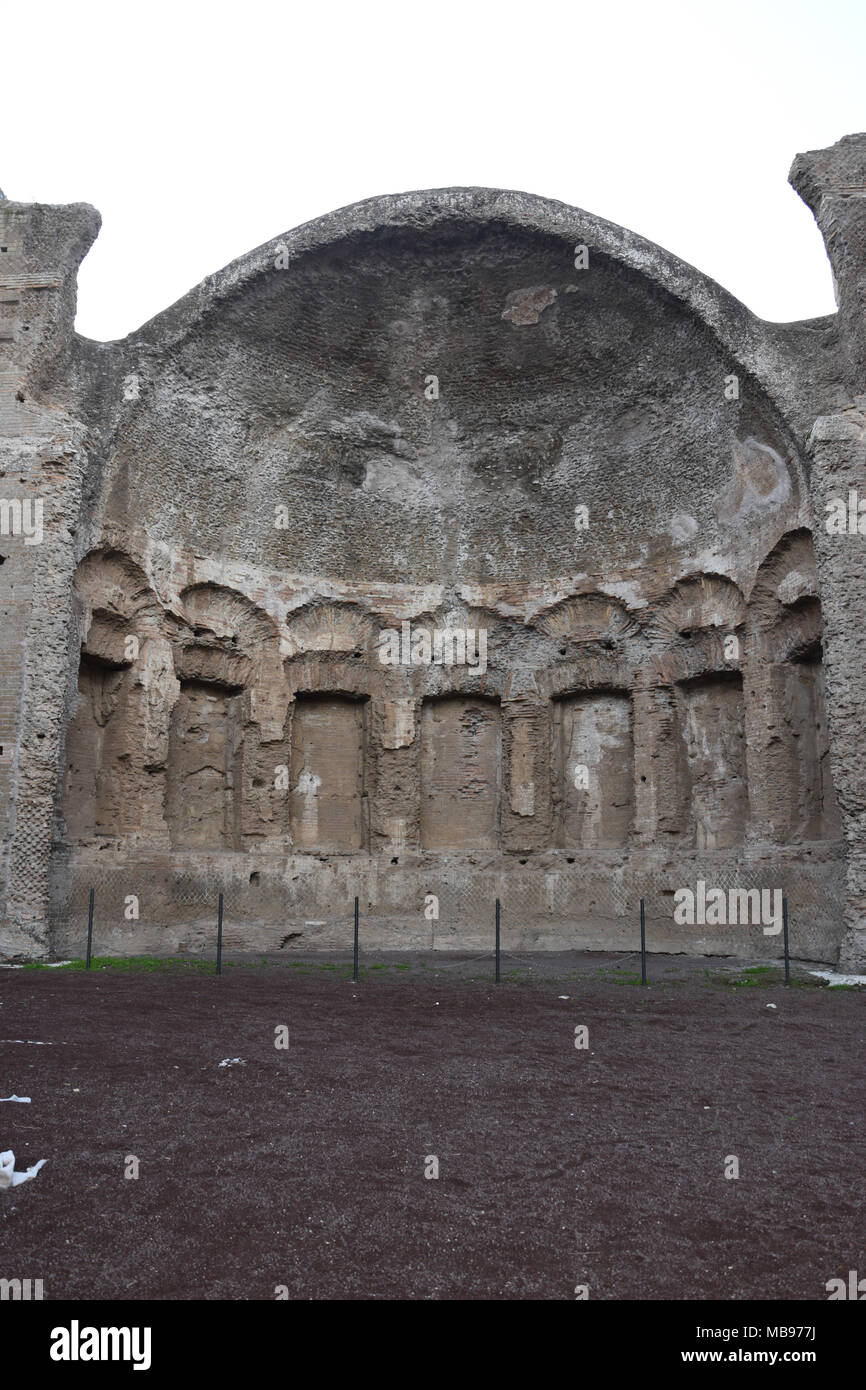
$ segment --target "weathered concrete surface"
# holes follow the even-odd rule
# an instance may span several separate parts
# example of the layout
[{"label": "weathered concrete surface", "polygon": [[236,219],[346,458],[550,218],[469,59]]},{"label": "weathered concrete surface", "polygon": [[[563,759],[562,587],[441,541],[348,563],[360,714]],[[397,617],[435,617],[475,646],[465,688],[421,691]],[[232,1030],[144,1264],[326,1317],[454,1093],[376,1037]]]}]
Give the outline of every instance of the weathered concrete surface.
[{"label": "weathered concrete surface", "polygon": [[[847,899],[845,911],[845,933],[840,956],[840,966],[860,969],[866,959],[866,767],[861,753],[866,725],[866,693],[864,689],[863,615],[866,596],[865,536],[856,532],[828,533],[825,525],[816,527],[816,546],[828,639],[827,645],[830,742],[830,759],[841,813],[847,852]],[[847,507],[851,493],[866,499],[866,396],[860,396],[848,411],[818,419],[809,439],[813,461],[813,486],[816,499],[843,499]]]},{"label": "weathered concrete surface", "polygon": [[[831,538],[823,525],[827,488],[864,486],[855,386],[861,374],[863,136],[828,151],[799,158],[793,172],[830,240],[841,311],[807,324],[767,325],[699,273],[634,235],[574,208],[518,193],[459,188],[370,200],[297,229],[234,263],[122,343],[94,344],[70,332],[74,272],[96,219],[90,210],[1,207],[28,245],[47,216],[64,228],[63,295],[40,359],[20,357],[21,381],[49,403],[70,438],[52,533],[40,548],[0,538],[46,601],[44,613],[6,626],[14,688],[7,708],[19,809],[3,839],[9,890],[0,947],[9,955],[78,949],[88,888],[97,884],[100,932],[115,950],[209,949],[218,890],[225,894],[227,939],[239,950],[341,945],[355,893],[362,900],[368,944],[468,948],[487,941],[497,895],[519,946],[633,945],[638,899],[646,897],[653,949],[778,954],[778,939],[759,925],[672,922],[673,893],[698,881],[786,890],[799,955],[856,965],[866,951],[866,787],[845,760],[865,715],[856,692],[859,535]],[[16,345],[26,325],[10,306]]]},{"label": "weathered concrete surface", "polygon": [[821,413],[809,437],[815,515],[815,545],[825,624],[831,766],[838,793],[847,853],[847,897],[840,965],[860,969],[866,959],[866,772],[854,749],[862,745],[866,716],[866,698],[863,691],[863,614],[866,609],[866,518],[859,509],[866,496],[866,171],[866,134],[844,138],[830,149],[799,155],[792,168],[790,180],[812,209],[823,234],[834,273],[841,345],[839,372],[849,390],[841,411]]},{"label": "weathered concrete surface", "polygon": [[68,379],[78,266],[99,230],[99,215],[85,204],[59,208],[0,201],[0,553],[0,678],[0,952],[16,955],[40,954],[48,949],[48,882],[53,826],[58,803],[59,767],[69,693],[77,678],[79,644],[70,618],[75,564],[81,555],[76,536],[88,459],[86,429],[74,400],[62,401],[58,387]]},{"label": "weathered concrete surface", "polygon": [[838,366],[844,372],[847,385],[860,392],[866,380],[866,134],[846,136],[829,149],[809,152],[796,156],[789,180],[813,212],[823,235],[833,272],[838,309],[839,328],[843,349]]}]

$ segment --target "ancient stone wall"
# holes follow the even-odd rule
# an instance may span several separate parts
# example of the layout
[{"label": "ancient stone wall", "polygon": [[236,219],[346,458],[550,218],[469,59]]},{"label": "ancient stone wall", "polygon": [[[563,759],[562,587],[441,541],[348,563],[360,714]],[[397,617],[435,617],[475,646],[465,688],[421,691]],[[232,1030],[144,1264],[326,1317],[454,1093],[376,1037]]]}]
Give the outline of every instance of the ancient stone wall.
[{"label": "ancient stone wall", "polygon": [[[81,888],[111,865],[153,916],[154,943],[189,946],[182,902],[171,906],[179,877],[221,884],[234,903],[244,883],[247,903],[233,915],[234,940],[258,948],[274,947],[285,937],[313,945],[338,938],[347,901],[359,890],[366,913],[388,917],[396,938],[415,945],[428,939],[423,904],[455,872],[469,875],[469,907],[450,916],[469,942],[485,891],[519,911],[521,940],[603,942],[627,921],[630,894],[637,902],[642,874],[664,870],[671,883],[689,883],[703,872],[791,874],[789,851],[806,849],[813,872],[802,899],[810,912],[820,891],[834,893],[841,864],[840,831],[828,766],[820,614],[810,536],[801,527],[785,536],[754,576],[750,600],[720,575],[687,580],[634,613],[619,599],[591,591],[516,614],[478,608],[431,613],[428,594],[398,615],[369,596],[310,596],[282,623],[229,584],[188,583],[168,595],[145,594],[138,565],[105,550],[89,552],[77,585],[84,631],[77,703],[69,727],[63,806],[71,877]],[[486,666],[385,662],[390,635],[434,650],[435,632],[486,634]],[[602,888],[616,874],[622,901],[589,907],[587,887]],[[818,956],[837,950],[839,933],[809,926]],[[706,946],[755,949],[754,939],[719,932]],[[120,625],[110,628],[106,599],[109,591]],[[476,887],[483,867],[492,887]]]},{"label": "ancient stone wall", "polygon": [[[853,691],[858,550],[829,551],[823,512],[827,487],[864,485],[856,412],[845,411],[858,370],[849,314],[797,325],[763,325],[716,286],[654,246],[574,209],[517,194],[454,190],[373,201],[321,220],[247,256],[121,344],[88,344],[63,325],[52,356],[32,371],[67,430],[88,445],[57,505],[50,552],[14,554],[32,580],[42,562],[51,613],[6,627],[17,696],[9,705],[19,808],[5,835],[8,893],[2,946],[9,954],[78,949],[87,891],[97,885],[102,943],[117,950],[200,950],[212,941],[216,892],[224,892],[228,947],[251,950],[344,945],[354,894],[360,896],[368,944],[472,949],[487,942],[497,895],[512,946],[633,947],[638,899],[646,897],[653,949],[778,954],[774,935],[722,922],[675,923],[673,892],[702,880],[785,889],[803,957],[855,960],[862,947],[866,807],[842,746],[862,714]],[[62,631],[62,649],[42,653],[39,622]],[[42,718],[49,741],[43,758],[25,739]],[[35,852],[38,891],[14,868]],[[52,210],[55,219],[92,227],[80,210]],[[0,203],[27,225],[37,212]],[[30,850],[35,805],[42,839]]]},{"label": "ancient stone wall", "polygon": [[70,687],[77,677],[78,641],[70,622],[72,585],[78,551],[76,531],[88,461],[87,432],[75,405],[55,388],[68,374],[78,265],[98,232],[99,216],[89,206],[51,207],[22,205],[0,200],[0,924],[0,951],[27,956],[49,950],[49,871],[58,799],[58,773]]}]

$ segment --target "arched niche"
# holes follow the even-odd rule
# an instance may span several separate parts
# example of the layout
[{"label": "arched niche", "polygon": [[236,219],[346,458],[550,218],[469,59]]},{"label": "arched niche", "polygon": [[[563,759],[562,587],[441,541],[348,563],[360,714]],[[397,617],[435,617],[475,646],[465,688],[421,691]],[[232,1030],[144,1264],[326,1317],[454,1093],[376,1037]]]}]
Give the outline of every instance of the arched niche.
[{"label": "arched niche", "polygon": [[98,839],[121,839],[140,830],[144,808],[154,788],[142,744],[141,716],[144,650],[147,643],[159,629],[162,611],[143,570],[125,552],[100,548],[84,557],[75,575],[74,590],[82,636],[76,691],[66,728],[61,804],[67,835],[73,844]]},{"label": "arched niche", "polygon": [[749,681],[760,716],[755,741],[762,753],[766,821],[771,838],[783,844],[796,844],[813,841],[838,841],[841,837],[839,813],[832,781],[823,656],[823,627],[812,540],[809,531],[800,530],[784,535],[759,568],[750,598],[750,627],[753,658]]},{"label": "arched niche", "polygon": [[166,819],[173,849],[242,849],[249,839],[265,834],[274,822],[267,806],[275,791],[273,765],[278,759],[261,752],[262,734],[253,696],[258,687],[265,685],[265,707],[282,685],[276,626],[270,617],[243,595],[223,585],[200,583],[183,590],[173,640],[174,668],[180,688],[170,716],[168,772],[166,790]]},{"label": "arched niche", "polygon": [[707,851],[736,848],[748,838],[750,817],[748,764],[746,756],[746,707],[743,678],[746,604],[740,588],[724,575],[710,572],[685,577],[651,607],[641,621],[649,656],[640,674],[640,694],[636,697],[639,829],[648,838],[660,832],[682,846]]},{"label": "arched niche", "polygon": [[499,848],[500,839],[501,805],[501,721],[499,700],[472,695],[449,694],[425,699],[421,712],[421,800],[420,823],[422,847],[434,851],[470,851]]},{"label": "arched niche", "polygon": [[624,847],[629,841],[634,815],[634,752],[631,696],[629,690],[599,688],[565,695],[552,702],[552,725],[557,846],[567,849],[608,849]]}]

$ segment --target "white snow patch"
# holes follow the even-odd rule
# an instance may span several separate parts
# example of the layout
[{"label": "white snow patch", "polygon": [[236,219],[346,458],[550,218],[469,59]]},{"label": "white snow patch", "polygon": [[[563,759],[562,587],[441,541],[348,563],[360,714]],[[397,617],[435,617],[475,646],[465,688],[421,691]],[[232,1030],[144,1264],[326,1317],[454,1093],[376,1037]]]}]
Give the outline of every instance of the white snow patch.
[{"label": "white snow patch", "polygon": [[[58,968],[72,964],[72,961],[66,960],[67,961],[49,962],[39,962],[41,968]],[[21,969],[25,968],[23,964],[0,963],[0,968],[9,969]]]},{"label": "white snow patch", "polygon": [[831,987],[842,985],[866,985],[866,975],[844,974],[838,974],[832,971],[813,970],[809,972],[814,976],[826,979]]}]

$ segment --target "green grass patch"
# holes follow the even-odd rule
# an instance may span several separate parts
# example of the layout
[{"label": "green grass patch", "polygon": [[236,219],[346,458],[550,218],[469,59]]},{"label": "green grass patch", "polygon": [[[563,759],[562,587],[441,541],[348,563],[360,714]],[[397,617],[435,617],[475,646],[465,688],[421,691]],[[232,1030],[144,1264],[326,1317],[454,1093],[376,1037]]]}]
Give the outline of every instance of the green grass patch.
[{"label": "green grass patch", "polygon": [[[727,972],[704,970],[703,974],[709,984],[715,988],[736,989],[750,988],[757,989],[784,987],[784,970],[782,966],[753,966],[743,968],[736,972]],[[792,969],[789,985],[791,989],[807,989],[822,988],[826,986],[826,982],[810,975],[795,973]]]},{"label": "green grass patch", "polygon": [[595,972],[595,978],[608,982],[620,985],[641,985],[641,973],[623,968],[614,967],[612,968],[602,968]]},{"label": "green grass patch", "polygon": [[[92,956],[91,961],[91,971],[110,969],[131,972],[146,972],[167,971],[175,969],[209,972],[215,972],[215,962],[209,959],[186,957],[160,957],[143,955],[141,956]],[[26,970],[55,970],[82,971],[86,970],[86,959],[77,959],[61,965],[52,965],[42,962],[29,962],[22,967]]]}]

